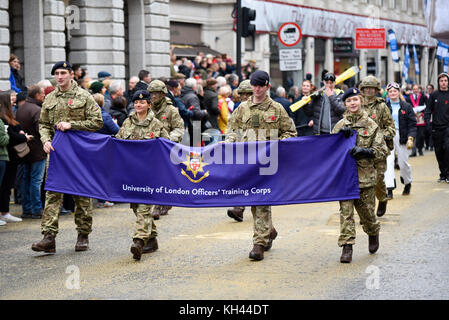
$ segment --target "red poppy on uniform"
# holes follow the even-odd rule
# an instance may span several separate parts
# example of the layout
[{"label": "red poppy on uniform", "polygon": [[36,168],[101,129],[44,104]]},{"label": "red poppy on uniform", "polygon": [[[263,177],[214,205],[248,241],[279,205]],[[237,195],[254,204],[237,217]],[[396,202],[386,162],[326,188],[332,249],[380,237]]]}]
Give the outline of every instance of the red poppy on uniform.
[{"label": "red poppy on uniform", "polygon": [[376,117],[376,115],[374,113],[372,116],[372,119],[375,119]]},{"label": "red poppy on uniform", "polygon": [[276,118],[273,114],[271,117],[272,122],[273,121],[277,119]]},{"label": "red poppy on uniform", "polygon": [[403,109],[401,112],[402,114],[406,114],[406,113]]},{"label": "red poppy on uniform", "polygon": [[71,105],[73,104],[73,100],[69,99],[71,100],[68,100],[68,104]]},{"label": "red poppy on uniform", "polygon": [[153,132],[150,132],[150,138],[154,138],[154,136]]},{"label": "red poppy on uniform", "polygon": [[364,135],[367,135],[367,130],[365,130],[364,133]]},{"label": "red poppy on uniform", "polygon": [[166,118],[166,116],[163,116],[162,119],[165,120]]}]

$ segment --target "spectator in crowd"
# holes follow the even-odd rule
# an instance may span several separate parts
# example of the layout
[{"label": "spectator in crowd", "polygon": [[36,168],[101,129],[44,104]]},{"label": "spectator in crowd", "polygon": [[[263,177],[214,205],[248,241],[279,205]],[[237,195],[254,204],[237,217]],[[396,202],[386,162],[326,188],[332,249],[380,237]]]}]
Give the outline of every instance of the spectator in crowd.
[{"label": "spectator in crowd", "polygon": [[92,82],[92,79],[88,77],[85,77],[81,79],[79,84],[81,88],[86,89],[84,90],[89,90]]},{"label": "spectator in crowd", "polygon": [[129,79],[128,86],[128,90],[122,95],[127,99],[127,103],[133,102],[132,101],[133,91],[137,83],[139,82],[139,78],[137,76],[133,76]]},{"label": "spectator in crowd", "polygon": [[103,83],[98,81],[94,81],[90,86],[90,90],[92,94],[101,93],[99,94],[105,95],[106,89]]},{"label": "spectator in crowd", "polygon": [[226,131],[231,112],[228,107],[228,104],[226,100],[230,95],[231,94],[230,87],[226,86],[223,86],[218,89],[218,108],[220,112],[218,116],[218,127],[223,135]]},{"label": "spectator in crowd", "polygon": [[144,70],[140,70],[138,75],[139,81],[135,86],[133,90],[133,94],[138,91],[141,90],[147,90],[148,86],[151,81],[151,76],[150,71],[142,69]]},{"label": "spectator in crowd", "polygon": [[24,158],[23,167],[23,172],[21,184],[22,214],[21,218],[28,218],[39,219],[42,217],[43,205],[41,201],[41,186],[43,181],[47,156],[43,149],[42,143],[40,139],[39,128],[39,121],[42,103],[45,97],[44,89],[39,86],[31,86],[28,91],[28,97],[23,105],[19,106],[16,116],[16,120],[20,123],[24,132],[31,134],[34,138],[28,141],[28,145],[30,149],[29,154]]},{"label": "spectator in crowd", "polygon": [[168,91],[166,95],[166,96],[172,100],[174,106],[178,108],[179,113],[184,122],[184,127],[187,128],[191,118],[193,117],[193,113],[192,111],[187,109],[183,102],[179,97],[181,92],[181,85],[175,80],[171,80],[165,83]]},{"label": "spectator in crowd", "polygon": [[179,73],[180,73],[184,74],[186,78],[190,78],[193,74],[193,69],[192,71],[193,64],[191,60],[188,59],[187,58],[181,66],[179,66]]},{"label": "spectator in crowd", "polygon": [[[196,93],[197,87],[197,82],[194,78],[190,78],[185,81],[185,85],[181,91],[181,97],[182,101],[188,110],[193,111],[193,116],[190,120],[188,126],[189,135],[190,139],[190,146],[195,146],[193,145],[200,141],[194,141],[194,121],[200,121],[207,116],[207,110],[201,110],[200,101]],[[199,130],[199,133],[201,133],[201,126],[195,126],[195,130]],[[201,136],[197,137],[195,134],[195,140],[201,139]]]},{"label": "spectator in crowd", "polygon": [[184,87],[185,83],[185,79],[186,79],[185,75],[181,73],[177,73],[174,78],[174,80],[178,81],[181,87]]},{"label": "spectator in crowd", "polygon": [[425,94],[428,99],[430,96],[434,91],[434,85],[430,83],[426,86],[426,94]]},{"label": "spectator in crowd", "polygon": [[[444,72],[438,76],[438,90],[435,90],[430,96],[428,105],[425,114],[425,121],[432,133],[432,138],[436,157],[438,162],[440,173],[438,182],[445,182],[449,183],[449,106],[448,108],[449,100],[449,77],[448,73]],[[430,118],[432,118],[432,122],[430,123]]]},{"label": "spectator in crowd", "polygon": [[[303,108],[301,108],[293,112],[293,119],[299,136],[308,136],[313,135],[313,117],[306,115]],[[301,90],[301,95],[295,100],[298,101],[305,97],[309,96],[311,93],[311,84],[310,80],[306,80],[302,83]]]},{"label": "spectator in crowd", "polygon": [[256,60],[254,59],[250,59],[248,63],[243,67],[243,74],[245,75],[245,79],[249,79],[252,73],[253,73],[258,69],[256,66]]},{"label": "spectator in crowd", "polygon": [[44,79],[40,81],[36,84],[40,87],[45,90],[47,87],[51,87],[52,85],[50,81],[46,79]]},{"label": "spectator in crowd", "polygon": [[22,91],[27,91],[26,87],[23,83],[23,79],[19,73],[21,66],[19,59],[16,55],[12,54],[11,54],[9,59],[10,71],[11,71],[9,79],[11,87],[11,89],[18,93]]},{"label": "spectator in crowd", "polygon": [[219,76],[216,78],[217,82],[217,89],[218,89],[227,85],[227,81],[226,78],[222,77],[223,76]]},{"label": "spectator in crowd", "polygon": [[18,121],[16,121],[12,111],[10,93],[6,92],[0,92],[0,117],[3,123],[7,125],[7,132],[9,136],[9,143],[7,147],[9,161],[6,164],[5,172],[3,178],[0,188],[0,220],[7,222],[19,222],[23,219],[12,216],[9,212],[11,189],[13,188],[14,184],[18,165],[21,160],[13,146],[25,143],[34,137],[26,134],[22,129]]},{"label": "spectator in crowd", "polygon": [[216,79],[211,78],[206,81],[206,87],[204,91],[204,105],[208,113],[208,119],[214,129],[219,129],[218,121],[218,117],[220,113],[218,106],[217,82]]},{"label": "spectator in crowd", "polygon": [[387,187],[389,199],[393,198],[392,190],[394,190],[396,184],[394,180],[394,169],[395,153],[397,154],[400,173],[401,181],[405,186],[402,194],[407,195],[410,193],[412,178],[411,168],[408,162],[409,154],[408,150],[412,149],[416,135],[416,117],[414,112],[412,106],[400,98],[400,85],[394,82],[387,85],[387,89],[390,100],[386,103],[392,113],[392,114],[396,129],[396,134],[393,140],[394,145],[394,149],[387,158],[387,169],[385,173],[385,182]]},{"label": "spectator in crowd", "polygon": [[106,80],[110,80],[112,75],[109,72],[105,71],[99,71],[97,76],[98,80],[98,81],[103,82]]},{"label": "spectator in crowd", "polygon": [[276,93],[273,99],[275,101],[281,104],[284,108],[288,114],[290,118],[293,118],[293,115],[289,107],[290,107],[291,103],[290,102],[287,98],[286,95],[286,91],[284,87],[280,86],[276,89]]},{"label": "spectator in crowd", "polygon": [[27,92],[25,91],[23,91],[16,95],[14,91],[11,91],[11,98],[13,95],[16,96],[15,101],[15,104],[13,108],[13,113],[15,117],[16,115],[16,113],[19,107],[24,104],[27,98]]},{"label": "spectator in crowd", "polygon": [[[6,131],[5,125],[2,119],[0,119],[0,186],[2,183],[3,179],[6,168],[6,164],[9,160],[8,152],[7,150],[7,146],[9,143],[9,136]],[[0,226],[6,225],[6,222],[0,219]]]},{"label": "spectator in crowd", "polygon": [[123,88],[120,81],[116,80],[114,82],[113,80],[109,86],[109,95],[105,96],[104,105],[104,110],[108,113],[109,113],[111,108],[112,102],[115,98],[123,96]]},{"label": "spectator in crowd", "polygon": [[126,119],[130,113],[131,112],[127,112],[126,108],[127,106],[126,99],[123,97],[119,96],[112,100],[112,103],[110,111],[111,112],[109,112],[113,120],[116,120],[119,127],[121,127],[123,123]]},{"label": "spectator in crowd", "polygon": [[342,100],[343,91],[335,88],[335,75],[332,73],[326,73],[323,80],[324,82],[325,90],[321,94],[315,95],[311,102],[307,105],[303,107],[305,114],[309,117],[313,117],[313,128],[314,134],[329,134],[337,122],[341,119],[343,114],[346,110]]},{"label": "spectator in crowd", "polygon": [[81,67],[81,65],[77,64],[73,64],[72,66],[73,70],[74,80],[78,82],[78,81],[82,79],[83,75],[83,71]]},{"label": "spectator in crowd", "polygon": [[228,81],[228,86],[229,84],[232,90],[233,91],[238,88],[239,82],[239,77],[235,74],[229,74]]},{"label": "spectator in crowd", "polygon": [[416,142],[413,147],[411,157],[415,157],[417,154],[417,149],[420,156],[424,155],[423,154],[424,143],[425,137],[425,132],[426,124],[424,118],[424,113],[427,103],[427,97],[421,93],[417,84],[414,84],[412,88],[412,92],[406,99],[407,102],[412,105],[414,111],[416,115],[417,124]]}]

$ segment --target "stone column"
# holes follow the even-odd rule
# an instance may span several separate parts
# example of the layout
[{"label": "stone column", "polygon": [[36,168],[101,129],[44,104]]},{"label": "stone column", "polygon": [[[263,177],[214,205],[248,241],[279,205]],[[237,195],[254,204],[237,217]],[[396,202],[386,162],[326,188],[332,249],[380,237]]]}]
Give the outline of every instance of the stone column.
[{"label": "stone column", "polygon": [[333,44],[333,39],[326,39],[325,42],[325,57],[324,68],[330,72],[334,73],[334,63]]},{"label": "stone column", "polygon": [[99,71],[106,71],[110,73],[113,79],[122,80],[124,86],[125,72],[125,41],[123,0],[98,0],[94,1],[80,0],[72,1],[69,4],[78,6],[80,15],[79,28],[71,30],[70,49],[69,60],[72,64],[77,63],[88,68],[89,76],[95,80]]},{"label": "stone column", "polygon": [[128,12],[128,34],[129,60],[129,73],[130,77],[138,75],[139,71],[143,69],[143,67],[147,65],[146,61],[145,40],[145,24],[144,5],[143,0],[127,0]]},{"label": "stone column", "polygon": [[43,0],[23,0],[23,17],[26,17],[26,21],[23,25],[24,53],[24,59],[26,75],[25,80],[25,85],[28,86],[36,83],[45,78],[44,63],[45,59],[44,52],[44,28],[43,5]]},{"label": "stone column", "polygon": [[144,0],[145,15],[146,55],[146,68],[151,72],[152,78],[170,77],[170,33],[169,10],[168,0]]},{"label": "stone column", "polygon": [[6,0],[1,0],[0,3],[0,90],[9,90],[10,88],[9,75],[10,77],[10,68],[8,63],[10,55],[10,49],[9,44],[10,40],[9,27],[9,16],[8,12],[9,2]]},{"label": "stone column", "polygon": [[395,66],[396,62],[393,61],[390,47],[388,44],[387,51],[388,49],[387,58],[387,84],[394,81],[394,76]]},{"label": "stone column", "polygon": [[421,72],[420,84],[425,87],[428,83],[429,79],[429,67],[428,69],[429,63],[429,48],[427,47],[422,47],[421,50],[420,73]]},{"label": "stone column", "polygon": [[312,78],[315,85],[319,85],[319,83],[320,79],[316,79],[315,74],[315,57],[314,38],[312,37],[307,37],[305,43],[305,49],[304,70],[304,74],[310,73],[312,74]]},{"label": "stone column", "polygon": [[65,28],[65,20],[64,18],[65,8],[63,0],[44,0],[44,30],[45,58],[45,73],[44,77],[51,78],[51,69],[56,62],[66,60],[66,54],[65,47],[66,43]]},{"label": "stone column", "polygon": [[360,52],[359,58],[360,62],[359,63],[362,68],[360,71],[360,79],[362,79],[367,76],[367,55],[368,53],[366,49],[361,49]]}]

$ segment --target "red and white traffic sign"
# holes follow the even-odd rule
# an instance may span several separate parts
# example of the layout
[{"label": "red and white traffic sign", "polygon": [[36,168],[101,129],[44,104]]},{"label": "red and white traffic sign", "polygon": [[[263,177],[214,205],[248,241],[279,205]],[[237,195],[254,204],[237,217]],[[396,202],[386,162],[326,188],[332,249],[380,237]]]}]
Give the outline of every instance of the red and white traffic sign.
[{"label": "red and white traffic sign", "polygon": [[385,49],[386,45],[386,33],[385,28],[356,28],[356,50],[365,49]]},{"label": "red and white traffic sign", "polygon": [[278,37],[280,41],[283,45],[288,47],[292,47],[296,45],[300,42],[302,35],[301,29],[300,28],[296,23],[292,22],[288,22],[283,24],[282,24],[278,31]]}]

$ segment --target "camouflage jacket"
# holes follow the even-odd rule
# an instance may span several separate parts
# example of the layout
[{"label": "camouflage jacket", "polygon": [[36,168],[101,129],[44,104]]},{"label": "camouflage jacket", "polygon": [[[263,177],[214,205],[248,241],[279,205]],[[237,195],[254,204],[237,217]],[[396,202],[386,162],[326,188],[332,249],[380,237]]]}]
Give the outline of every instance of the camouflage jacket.
[{"label": "camouflage jacket", "polygon": [[371,119],[365,111],[355,114],[351,114],[347,112],[343,115],[343,119],[338,122],[331,133],[338,133],[342,127],[347,126],[357,131],[356,145],[360,147],[373,149],[375,157],[374,159],[362,159],[357,161],[358,176],[360,188],[373,187],[376,183],[376,173],[375,162],[385,159],[389,152],[383,137],[383,135],[375,121]]},{"label": "camouflage jacket", "polygon": [[153,112],[149,110],[146,118],[142,121],[139,120],[135,112],[131,113],[129,117],[123,122],[122,126],[119,131],[116,135],[116,138],[120,139],[129,140],[144,140],[153,139],[161,137],[164,138],[169,139],[169,135],[165,129],[163,123],[156,119]]},{"label": "camouflage jacket", "polygon": [[165,129],[169,134],[169,139],[174,142],[178,143],[182,140],[184,133],[184,122],[181,117],[177,108],[173,106],[172,102],[170,98],[165,97],[160,104],[153,105],[152,109],[156,118],[163,123]]},{"label": "camouflage jacket", "polygon": [[379,127],[387,143],[387,147],[389,144],[389,149],[393,150],[392,141],[396,133],[395,124],[391,113],[383,98],[375,97],[372,101],[368,101],[365,97],[363,100],[362,109],[367,112],[368,116],[369,117],[374,120]]},{"label": "camouflage jacket", "polygon": [[60,91],[58,86],[54,91],[47,95],[43,103],[40,115],[39,124],[39,130],[42,143],[51,142],[55,133],[55,125],[61,122],[70,122],[72,130],[89,131],[96,131],[102,128],[103,122],[100,108],[96,103],[92,96],[85,90],[79,87],[74,80],[70,89],[64,92]]},{"label": "camouflage jacket", "polygon": [[252,97],[248,100],[241,103],[237,109],[232,114],[227,129],[225,142],[258,141],[273,140],[270,137],[270,129],[277,130],[277,138],[284,139],[297,136],[295,125],[281,104],[277,103],[268,96],[262,103],[256,104],[252,102]]}]

